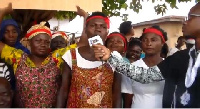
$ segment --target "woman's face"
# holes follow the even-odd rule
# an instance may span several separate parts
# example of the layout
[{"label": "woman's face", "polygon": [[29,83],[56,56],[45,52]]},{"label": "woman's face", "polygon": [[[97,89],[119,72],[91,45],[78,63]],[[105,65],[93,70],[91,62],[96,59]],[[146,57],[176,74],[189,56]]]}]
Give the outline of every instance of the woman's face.
[{"label": "woman's face", "polygon": [[95,37],[93,36],[99,35],[102,39],[104,43],[108,34],[108,29],[107,25],[103,19],[95,18],[97,19],[93,19],[89,21],[88,22],[86,26],[85,32],[86,32],[88,38]]},{"label": "woman's face", "polygon": [[35,36],[30,40],[31,54],[41,57],[47,56],[49,53],[50,47],[50,43],[51,39],[50,36],[44,33],[41,33]]},{"label": "woman's face", "polygon": [[59,36],[55,37],[55,38],[51,40],[51,47],[52,51],[56,50],[57,49],[66,47],[67,44],[65,39],[61,36]]},{"label": "woman's face", "polygon": [[146,33],[142,39],[142,49],[147,57],[149,55],[154,55],[158,53],[159,54],[160,54],[163,44],[162,40],[160,36],[154,33]]},{"label": "woman's face", "polygon": [[13,95],[11,90],[10,85],[6,79],[2,77],[0,77],[0,108],[11,108],[12,101]]},{"label": "woman's face", "polygon": [[108,48],[112,51],[117,51],[121,54],[124,53],[125,49],[124,51],[124,46],[125,46],[124,42],[120,36],[113,36],[107,39],[107,46],[106,44],[107,48]]},{"label": "woman's face", "polygon": [[133,60],[133,62],[139,60],[140,58],[140,57],[142,50],[140,46],[138,45],[132,45],[134,46],[130,46],[128,49],[126,54],[127,58]]},{"label": "woman's face", "polygon": [[13,47],[14,46],[16,42],[18,37],[18,33],[16,27],[12,25],[10,25],[6,26],[6,27],[4,35],[4,43],[8,45]]}]

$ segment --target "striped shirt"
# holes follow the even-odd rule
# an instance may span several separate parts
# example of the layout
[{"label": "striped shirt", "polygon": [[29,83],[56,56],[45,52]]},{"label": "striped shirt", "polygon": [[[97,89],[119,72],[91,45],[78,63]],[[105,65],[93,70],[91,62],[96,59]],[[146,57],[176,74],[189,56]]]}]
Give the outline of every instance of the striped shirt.
[{"label": "striped shirt", "polygon": [[5,63],[1,62],[0,63],[0,77],[5,77],[9,82],[11,80],[10,73],[10,72],[7,65]]}]

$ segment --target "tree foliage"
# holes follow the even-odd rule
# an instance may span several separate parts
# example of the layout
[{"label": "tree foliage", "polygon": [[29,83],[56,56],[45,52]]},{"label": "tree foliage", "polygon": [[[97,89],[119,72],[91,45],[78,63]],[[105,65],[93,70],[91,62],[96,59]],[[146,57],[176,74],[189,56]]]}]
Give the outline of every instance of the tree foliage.
[{"label": "tree foliage", "polygon": [[[193,0],[102,0],[102,12],[109,16],[120,16],[124,19],[122,20],[126,20],[128,16],[127,14],[120,13],[120,9],[126,9],[124,10],[131,9],[135,12],[139,13],[139,12],[142,8],[141,2],[143,1],[150,2],[154,3],[158,1],[166,1],[162,4],[159,4],[154,7],[156,13],[158,14],[162,14],[162,15],[166,13],[167,9],[168,8],[166,4],[169,4],[172,9],[174,8],[178,9],[177,5],[176,7],[177,2],[190,2]],[[76,13],[75,12],[65,11],[57,11],[54,17],[60,20],[66,19],[70,19],[71,20],[75,18],[76,17]],[[195,0],[196,2],[200,1],[200,0]],[[5,17],[9,18],[8,16]]]},{"label": "tree foliage", "polygon": [[[133,11],[138,13],[142,8],[141,2],[146,1],[146,2],[150,2],[154,3],[158,1],[164,1],[166,2],[162,4],[158,4],[158,5],[154,7],[156,13],[159,14],[164,14],[166,12],[167,8],[166,4],[169,4],[171,8],[177,8],[175,9],[179,8],[175,5],[177,5],[177,0],[131,0],[129,3],[128,0],[104,0],[102,1],[103,7],[102,9],[107,15],[112,16],[119,16],[120,14],[119,10],[122,9],[126,9],[124,10],[130,9],[134,10]],[[193,0],[178,0],[178,2],[190,2]],[[196,2],[200,1],[200,0],[195,0]]]},{"label": "tree foliage", "polygon": [[55,14],[55,18],[56,18],[60,20],[68,19],[71,20],[75,18],[76,17],[76,13],[75,12],[67,11],[59,11]]},{"label": "tree foliage", "polygon": [[[150,2],[154,2],[152,3],[159,1],[163,1],[161,0],[130,0],[130,2],[127,1],[129,0],[102,0],[102,12],[103,12],[109,16],[120,16],[124,19],[122,20],[126,20],[128,15],[120,13],[120,9],[126,9],[124,10],[131,9],[135,12],[139,13],[139,12],[142,8],[141,2],[143,1]],[[162,14],[162,15],[166,13],[168,7],[167,6],[168,3],[172,9],[174,8],[178,9],[177,5],[177,2],[191,2],[192,0],[162,0],[165,1],[163,4],[159,4],[154,7],[156,13],[158,14]],[[76,13],[72,12],[57,12],[56,17],[56,18],[61,19],[66,19],[64,18],[73,19],[76,15]],[[195,0],[196,2],[200,1],[200,0]]]},{"label": "tree foliage", "polygon": [[[76,17],[76,13],[75,12],[63,11],[56,12],[56,11],[35,10],[14,10],[14,11],[10,16],[6,16],[5,18],[9,18],[11,17],[16,20],[25,33],[30,27],[31,26],[33,21],[39,21],[37,22],[43,21],[47,21],[53,17],[54,17],[60,20],[67,19],[71,20],[75,18]],[[126,14],[120,13],[120,10],[123,9],[128,10],[126,9],[131,9],[135,12],[140,13],[138,12],[142,9],[142,5],[141,2],[144,1],[148,2],[152,2],[163,1],[161,0],[102,0],[102,12],[108,15],[109,16],[121,16],[123,20],[127,20],[128,15]],[[169,4],[171,8],[178,8],[177,6],[177,2],[190,2],[193,0],[163,0],[164,2],[163,4],[159,4],[154,7],[155,11],[157,14],[161,14],[163,15],[167,10],[167,4]],[[196,2],[200,1],[200,0],[195,0]]]}]

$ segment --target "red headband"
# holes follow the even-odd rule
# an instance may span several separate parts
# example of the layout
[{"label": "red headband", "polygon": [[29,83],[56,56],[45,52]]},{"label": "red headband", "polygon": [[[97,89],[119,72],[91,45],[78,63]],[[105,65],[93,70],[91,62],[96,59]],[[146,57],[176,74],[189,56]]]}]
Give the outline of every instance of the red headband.
[{"label": "red headband", "polygon": [[51,35],[57,34],[61,34],[62,36],[66,36],[66,37],[68,36],[64,33],[66,32],[59,31],[57,32],[55,32]]},{"label": "red headband", "polygon": [[160,36],[161,37],[163,42],[165,42],[164,36],[163,36],[162,32],[159,31],[159,30],[152,28],[147,28],[149,29],[145,29],[144,33],[143,31],[144,35],[146,33],[154,33]]},{"label": "red headband", "polygon": [[119,36],[123,41],[125,45],[124,48],[126,53],[127,47],[127,42],[125,38],[125,36],[124,38],[121,34],[117,33],[112,33],[108,36],[106,37],[109,38],[113,36]]},{"label": "red headband", "polygon": [[97,16],[93,16],[89,18],[86,20],[86,23],[91,20],[95,18],[103,19],[107,25],[108,29],[110,28],[110,21],[108,17]]},{"label": "red headband", "polygon": [[46,29],[36,29],[32,31],[31,32],[26,34],[26,38],[30,38],[28,37],[33,36],[31,35],[38,32],[42,32],[47,33],[51,38],[52,36],[52,35],[50,31]]}]

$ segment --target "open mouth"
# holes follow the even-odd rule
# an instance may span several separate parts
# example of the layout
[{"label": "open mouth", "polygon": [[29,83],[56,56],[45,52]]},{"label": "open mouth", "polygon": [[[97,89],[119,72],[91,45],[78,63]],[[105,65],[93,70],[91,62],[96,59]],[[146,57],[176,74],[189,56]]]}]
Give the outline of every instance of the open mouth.
[{"label": "open mouth", "polygon": [[119,49],[118,47],[110,47],[110,50],[114,51],[113,50],[115,51]]}]

